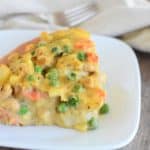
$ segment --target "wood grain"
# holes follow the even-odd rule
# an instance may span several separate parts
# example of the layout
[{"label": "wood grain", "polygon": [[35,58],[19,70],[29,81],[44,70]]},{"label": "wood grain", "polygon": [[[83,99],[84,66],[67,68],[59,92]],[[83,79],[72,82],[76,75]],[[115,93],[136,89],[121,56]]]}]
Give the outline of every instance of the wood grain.
[{"label": "wood grain", "polygon": [[[133,141],[128,145],[126,147],[119,149],[122,150],[150,150],[150,54],[147,54],[136,52],[138,58],[141,71],[142,81],[142,104],[141,115],[140,126],[137,134]],[[1,146],[0,150],[19,150],[21,149],[2,148]],[[94,150],[94,146],[93,149]]]}]

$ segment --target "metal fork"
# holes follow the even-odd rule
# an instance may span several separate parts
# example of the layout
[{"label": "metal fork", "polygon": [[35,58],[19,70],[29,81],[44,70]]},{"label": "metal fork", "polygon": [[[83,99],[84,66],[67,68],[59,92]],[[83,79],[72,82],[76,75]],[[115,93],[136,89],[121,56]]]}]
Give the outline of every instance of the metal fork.
[{"label": "metal fork", "polygon": [[99,9],[97,4],[94,0],[94,2],[86,3],[81,5],[74,8],[63,11],[55,12],[51,14],[49,13],[38,13],[28,12],[14,13],[6,14],[0,17],[0,20],[5,22],[13,18],[20,17],[30,17],[35,18],[44,22],[51,24],[53,24],[66,27],[70,27],[75,26],[81,23],[86,21],[97,14]]}]

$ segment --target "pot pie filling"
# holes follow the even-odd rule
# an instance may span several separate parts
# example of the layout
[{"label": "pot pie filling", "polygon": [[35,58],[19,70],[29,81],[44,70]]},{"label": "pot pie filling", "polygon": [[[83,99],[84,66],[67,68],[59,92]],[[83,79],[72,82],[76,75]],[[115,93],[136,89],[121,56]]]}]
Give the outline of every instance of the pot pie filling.
[{"label": "pot pie filling", "polygon": [[41,36],[18,47],[5,57],[0,60],[0,123],[11,125],[25,126],[28,125],[56,125],[61,127],[70,128],[82,131],[96,128],[98,123],[97,122],[99,113],[107,111],[108,107],[104,103],[106,94],[104,88],[105,80],[105,76],[99,69],[99,60],[94,43],[91,39],[89,33],[81,29],[73,28],[72,29],[62,30],[51,33],[43,32],[39,35]]}]

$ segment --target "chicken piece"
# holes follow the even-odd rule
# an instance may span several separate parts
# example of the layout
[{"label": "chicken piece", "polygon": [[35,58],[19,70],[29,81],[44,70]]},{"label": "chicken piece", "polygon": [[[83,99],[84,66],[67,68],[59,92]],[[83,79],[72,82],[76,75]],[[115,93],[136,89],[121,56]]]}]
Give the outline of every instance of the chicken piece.
[{"label": "chicken piece", "polygon": [[4,109],[9,110],[11,112],[17,113],[19,111],[20,107],[19,102],[14,98],[9,98],[1,100],[0,107]]},{"label": "chicken piece", "polygon": [[10,85],[8,84],[3,85],[5,86],[0,86],[0,97],[1,99],[5,99],[9,97],[9,95],[10,97],[12,93],[12,89]]},{"label": "chicken piece", "polygon": [[34,60],[36,64],[42,66],[42,67],[51,66],[54,62],[54,55],[51,54],[49,49],[48,48],[44,46],[41,46],[37,48],[35,54],[34,59],[33,57],[33,62]]},{"label": "chicken piece", "polygon": [[99,81],[98,83],[99,79],[99,75],[96,73],[93,74],[88,76],[84,76],[86,77],[80,79],[80,83],[82,83],[84,87],[88,88],[92,88],[96,86],[98,87],[100,83]]},{"label": "chicken piece", "polygon": [[78,57],[74,54],[70,54],[72,55],[67,55],[63,57],[58,60],[56,66],[61,69],[65,69],[63,70],[67,69],[74,70],[78,70],[82,69],[83,63],[76,58]]},{"label": "chicken piece", "polygon": [[90,63],[85,63],[83,67],[83,70],[90,73],[92,72],[96,72],[94,71],[98,70],[98,65],[96,65],[98,64],[94,65]]}]

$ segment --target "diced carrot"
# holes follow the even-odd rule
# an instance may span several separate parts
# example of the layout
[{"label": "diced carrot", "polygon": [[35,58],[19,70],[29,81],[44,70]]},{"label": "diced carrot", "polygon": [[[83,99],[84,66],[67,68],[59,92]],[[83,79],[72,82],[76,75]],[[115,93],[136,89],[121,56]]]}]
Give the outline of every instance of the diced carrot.
[{"label": "diced carrot", "polygon": [[85,50],[93,47],[93,45],[94,45],[92,41],[88,39],[81,39],[75,43],[74,47],[77,49]]},{"label": "diced carrot", "polygon": [[106,95],[105,91],[101,89],[97,89],[97,92],[100,97],[106,97]]},{"label": "diced carrot", "polygon": [[34,101],[40,100],[42,96],[40,92],[32,90],[32,91],[25,92],[24,95],[27,99]]},{"label": "diced carrot", "polygon": [[97,63],[98,61],[98,56],[96,54],[92,53],[87,53],[87,60],[90,62]]}]

